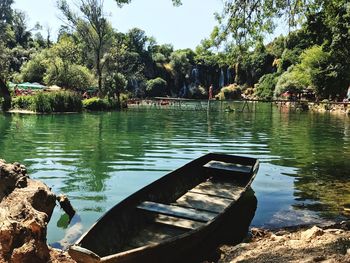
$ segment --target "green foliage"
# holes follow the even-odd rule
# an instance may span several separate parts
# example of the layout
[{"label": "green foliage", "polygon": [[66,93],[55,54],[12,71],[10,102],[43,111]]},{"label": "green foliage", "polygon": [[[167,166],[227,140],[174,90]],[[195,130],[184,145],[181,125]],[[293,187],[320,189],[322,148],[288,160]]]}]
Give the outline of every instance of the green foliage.
[{"label": "green foliage", "polygon": [[270,100],[273,98],[275,87],[277,83],[279,75],[280,74],[274,73],[270,74],[267,74],[263,76],[260,78],[255,91],[255,94],[258,98],[263,99]]},{"label": "green foliage", "polygon": [[83,100],[83,108],[87,110],[94,111],[115,110],[120,108],[120,104],[117,101],[109,99],[103,99],[95,97],[94,97],[92,98],[91,98]]},{"label": "green foliage", "polygon": [[267,51],[271,54],[276,58],[281,58],[285,48],[285,41],[286,41],[284,36],[280,35],[280,36],[275,38],[271,43],[267,44]]},{"label": "green foliage", "polygon": [[223,88],[220,90],[219,94],[216,95],[216,99],[217,98],[220,100],[228,100],[237,99],[241,99],[242,90],[240,86],[236,85],[233,84]]},{"label": "green foliage", "polygon": [[194,58],[195,54],[192,50],[188,49],[183,49],[185,50],[178,50],[173,52],[170,57],[170,63],[172,67],[177,74],[186,74],[190,69],[194,63]]},{"label": "green foliage", "polygon": [[42,52],[36,54],[27,62],[21,67],[21,72],[17,78],[18,83],[19,82],[36,82],[41,83],[43,82],[44,74],[46,73],[47,67],[47,66],[45,62],[47,58],[46,56],[47,56],[46,52]]},{"label": "green foliage", "polygon": [[128,82],[124,75],[120,73],[114,73],[112,74],[107,76],[105,80],[105,89],[107,92],[107,96],[110,98],[114,97],[114,95],[117,95],[119,101],[120,98],[119,97],[122,92],[125,91],[126,87]]},{"label": "green foliage", "polygon": [[300,58],[299,57],[302,51],[303,50],[297,49],[292,49],[294,50],[287,49],[286,48],[282,54],[282,56],[280,62],[278,66],[278,72],[280,72],[280,73],[287,70],[291,65],[294,65],[300,62]]},{"label": "green foliage", "polygon": [[306,72],[304,73],[297,70],[290,66],[289,70],[283,73],[278,80],[276,86],[274,93],[274,96],[277,97],[281,96],[281,94],[287,91],[295,93],[301,92],[302,89],[306,87],[305,84],[304,80],[307,79],[307,74]]},{"label": "green foliage", "polygon": [[31,96],[16,96],[18,97],[13,97],[12,102],[12,108],[19,109],[24,109],[28,110],[30,109],[32,104],[33,104],[33,97]]},{"label": "green foliage", "polygon": [[262,43],[259,44],[252,54],[250,54],[245,63],[245,67],[250,71],[250,75],[246,81],[248,85],[251,85],[257,82],[260,78],[264,74],[272,72],[272,66],[274,58],[272,55],[266,52],[266,49]]},{"label": "green foliage", "polygon": [[166,92],[167,82],[161,78],[157,77],[159,78],[148,80],[146,84],[146,90],[147,94],[149,97],[164,96],[166,95]]},{"label": "green foliage", "polygon": [[72,89],[80,89],[90,87],[94,85],[94,77],[90,71],[85,66],[77,65],[71,65],[67,68],[64,68],[64,65],[58,61],[56,61],[56,64],[52,64],[48,67],[44,77],[44,82],[50,85],[56,85],[67,88]]}]

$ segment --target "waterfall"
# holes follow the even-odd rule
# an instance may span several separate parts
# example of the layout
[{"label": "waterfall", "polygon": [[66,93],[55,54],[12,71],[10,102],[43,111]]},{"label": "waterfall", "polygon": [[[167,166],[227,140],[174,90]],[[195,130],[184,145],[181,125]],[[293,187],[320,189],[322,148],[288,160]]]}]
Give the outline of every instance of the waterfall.
[{"label": "waterfall", "polygon": [[231,84],[231,74],[229,66],[228,68],[227,66],[226,75],[227,84]]},{"label": "waterfall", "polygon": [[192,69],[191,74],[191,79],[194,84],[197,85],[200,83],[199,76],[199,69],[196,67]]},{"label": "waterfall", "polygon": [[224,75],[223,69],[221,69],[220,74],[219,82],[219,86],[220,88],[224,87],[225,84]]},{"label": "waterfall", "polygon": [[185,82],[184,82],[183,86],[179,93],[179,97],[183,97],[181,98],[186,97],[187,97],[188,89]]},{"label": "waterfall", "polygon": [[133,87],[135,96],[138,96],[139,94],[139,85],[137,80],[133,78],[131,80],[131,86]]}]

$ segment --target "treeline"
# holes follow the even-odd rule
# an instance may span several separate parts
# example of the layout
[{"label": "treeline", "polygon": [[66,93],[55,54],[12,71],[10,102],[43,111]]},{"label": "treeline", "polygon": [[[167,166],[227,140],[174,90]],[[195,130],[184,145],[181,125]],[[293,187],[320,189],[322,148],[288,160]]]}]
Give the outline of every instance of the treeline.
[{"label": "treeline", "polygon": [[[329,98],[344,97],[350,81],[350,8],[346,1],[330,1],[338,4],[321,7],[304,13],[304,19],[299,29],[291,32],[286,36],[281,36],[268,44],[263,44],[262,37],[257,37],[251,42],[242,44],[236,41],[226,44],[225,48],[217,49],[223,39],[219,27],[215,28],[210,37],[202,41],[195,49],[174,50],[172,44],[158,44],[154,38],[149,36],[141,29],[135,28],[126,33],[122,33],[113,28],[103,12],[103,1],[95,0],[80,0],[79,11],[75,11],[63,0],[58,1],[58,7],[66,21],[59,31],[57,41],[52,41],[49,32],[45,38],[36,30],[40,27],[28,29],[24,13],[12,8],[13,0],[7,0],[0,3],[0,78],[2,83],[11,82],[37,82],[49,85],[54,85],[73,90],[85,90],[91,87],[97,87],[100,97],[115,97],[119,99],[122,92],[134,97],[177,96],[192,98],[207,98],[208,86],[212,85],[217,93],[225,86],[229,86],[220,98],[229,97],[230,92],[238,95],[242,92],[249,96],[267,99],[279,96],[287,91],[298,92],[307,89],[314,92],[319,98]],[[119,4],[129,2],[119,0]],[[6,93],[2,87],[2,94]]]}]

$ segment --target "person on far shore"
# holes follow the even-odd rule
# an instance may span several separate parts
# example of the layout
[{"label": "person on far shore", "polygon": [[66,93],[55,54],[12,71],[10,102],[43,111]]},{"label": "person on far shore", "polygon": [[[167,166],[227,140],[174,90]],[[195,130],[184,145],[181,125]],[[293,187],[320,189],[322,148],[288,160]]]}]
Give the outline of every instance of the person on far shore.
[{"label": "person on far shore", "polygon": [[213,85],[211,84],[209,88],[209,93],[208,91],[209,95],[208,93],[209,97],[208,99],[211,100],[213,97]]}]

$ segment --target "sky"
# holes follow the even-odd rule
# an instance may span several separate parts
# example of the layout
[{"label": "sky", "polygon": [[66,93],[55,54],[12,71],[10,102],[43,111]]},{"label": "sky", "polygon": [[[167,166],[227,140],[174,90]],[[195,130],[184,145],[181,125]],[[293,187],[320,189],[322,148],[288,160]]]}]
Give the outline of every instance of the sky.
[{"label": "sky", "polygon": [[[223,6],[222,0],[183,0],[183,5],[179,7],[174,7],[171,0],[134,0],[129,4],[119,8],[113,0],[105,0],[104,3],[106,13],[114,28],[120,32],[126,32],[132,28],[137,27],[145,31],[147,36],[154,36],[158,44],[172,44],[175,49],[190,48],[194,49],[199,44],[201,40],[209,36],[214,26],[217,24],[214,17],[214,12],[220,12]],[[28,20],[28,28],[32,28],[38,21],[44,27],[50,27],[52,32],[53,40],[56,41],[57,32],[62,22],[58,17],[62,17],[56,7],[56,0],[15,0],[14,8],[22,10],[26,13]],[[45,30],[42,35],[46,38]],[[74,0],[68,0],[72,4]]]}]

